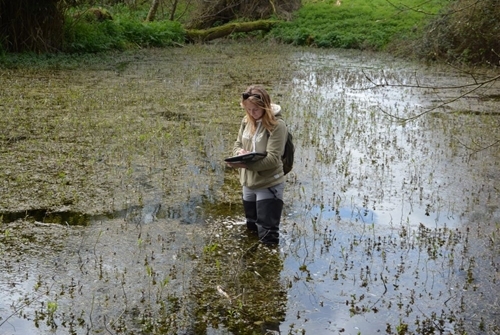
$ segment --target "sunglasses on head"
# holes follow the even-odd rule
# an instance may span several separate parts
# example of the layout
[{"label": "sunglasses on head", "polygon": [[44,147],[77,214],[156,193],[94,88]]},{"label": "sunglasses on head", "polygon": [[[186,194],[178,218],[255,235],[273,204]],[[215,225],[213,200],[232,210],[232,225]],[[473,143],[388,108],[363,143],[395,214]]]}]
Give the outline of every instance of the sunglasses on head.
[{"label": "sunglasses on head", "polygon": [[259,99],[259,100],[263,100],[262,99],[261,95],[257,94],[253,93],[255,94],[244,92],[246,93],[242,93],[242,97],[244,101],[245,100],[249,98],[250,97],[255,97]]}]

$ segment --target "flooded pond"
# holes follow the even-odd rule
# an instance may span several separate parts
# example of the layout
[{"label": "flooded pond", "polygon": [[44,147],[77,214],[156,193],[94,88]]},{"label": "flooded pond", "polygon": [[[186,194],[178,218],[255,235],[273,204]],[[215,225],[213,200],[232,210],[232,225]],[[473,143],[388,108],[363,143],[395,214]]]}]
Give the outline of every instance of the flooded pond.
[{"label": "flooded pond", "polygon": [[[500,83],[494,81],[460,98],[475,87],[466,85],[499,75],[494,73],[471,76],[449,67],[427,66],[393,59],[387,55],[335,50],[315,50],[263,44],[217,44],[161,50],[145,50],[93,59],[47,59],[46,66],[0,69],[0,218],[0,334],[23,334],[500,334],[500,198],[500,160],[498,98]],[[244,229],[237,173],[222,163],[230,153],[243,112],[239,106],[239,94],[251,83],[267,87],[274,101],[282,106],[287,123],[294,136],[296,149],[294,170],[287,176],[280,245],[276,248],[264,247]]]}]

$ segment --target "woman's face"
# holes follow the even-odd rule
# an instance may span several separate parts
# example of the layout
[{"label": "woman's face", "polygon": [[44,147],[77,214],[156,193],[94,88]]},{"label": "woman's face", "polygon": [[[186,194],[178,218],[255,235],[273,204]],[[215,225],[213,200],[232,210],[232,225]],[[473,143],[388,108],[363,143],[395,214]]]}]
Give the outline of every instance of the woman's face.
[{"label": "woman's face", "polygon": [[258,120],[261,119],[264,113],[264,109],[251,102],[247,101],[244,101],[243,104],[246,111],[249,115],[251,115],[254,120]]}]

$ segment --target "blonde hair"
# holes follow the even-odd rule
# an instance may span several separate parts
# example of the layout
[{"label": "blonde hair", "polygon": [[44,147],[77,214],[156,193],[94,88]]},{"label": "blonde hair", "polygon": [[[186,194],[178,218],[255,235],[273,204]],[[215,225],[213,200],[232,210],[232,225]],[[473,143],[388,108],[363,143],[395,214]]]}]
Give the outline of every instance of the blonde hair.
[{"label": "blonde hair", "polygon": [[[258,85],[250,85],[245,91],[242,95],[242,99],[240,104],[244,109],[244,102],[250,102],[264,110],[262,118],[262,125],[267,131],[272,132],[277,124],[278,122],[275,116],[271,106],[271,99],[269,95],[266,90],[262,87]],[[254,135],[256,128],[257,122],[245,109],[246,113],[246,122],[250,127],[250,132]]]}]

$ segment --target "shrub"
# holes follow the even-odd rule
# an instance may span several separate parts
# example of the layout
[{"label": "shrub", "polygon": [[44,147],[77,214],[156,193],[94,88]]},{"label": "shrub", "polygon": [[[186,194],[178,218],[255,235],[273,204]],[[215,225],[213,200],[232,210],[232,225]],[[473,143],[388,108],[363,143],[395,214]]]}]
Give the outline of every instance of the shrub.
[{"label": "shrub", "polygon": [[156,21],[145,23],[144,22],[130,21],[125,20],[119,23],[123,30],[125,38],[128,42],[144,47],[161,47],[170,46],[176,43],[180,43],[184,42],[184,31],[180,23],[171,21]]},{"label": "shrub", "polygon": [[92,22],[72,17],[67,17],[65,24],[65,33],[63,50],[67,52],[82,53],[92,53],[115,49],[123,49],[125,46],[125,42],[121,28],[112,21],[108,20],[100,22],[96,21]]},{"label": "shrub", "polygon": [[185,37],[184,30],[179,22],[165,21],[143,22],[123,6],[117,6],[118,12],[112,15],[113,19],[108,19],[102,20],[97,16],[93,15],[91,11],[87,10],[83,11],[84,15],[77,14],[69,15],[68,13],[65,25],[65,36],[64,51],[68,52],[87,53],[92,53],[116,49],[121,50],[128,47],[161,47],[170,46],[176,43],[182,43]]},{"label": "shrub", "polygon": [[419,51],[424,58],[438,58],[453,62],[484,63],[500,66],[500,6],[498,0],[457,0],[450,3],[441,14],[428,25]]}]

